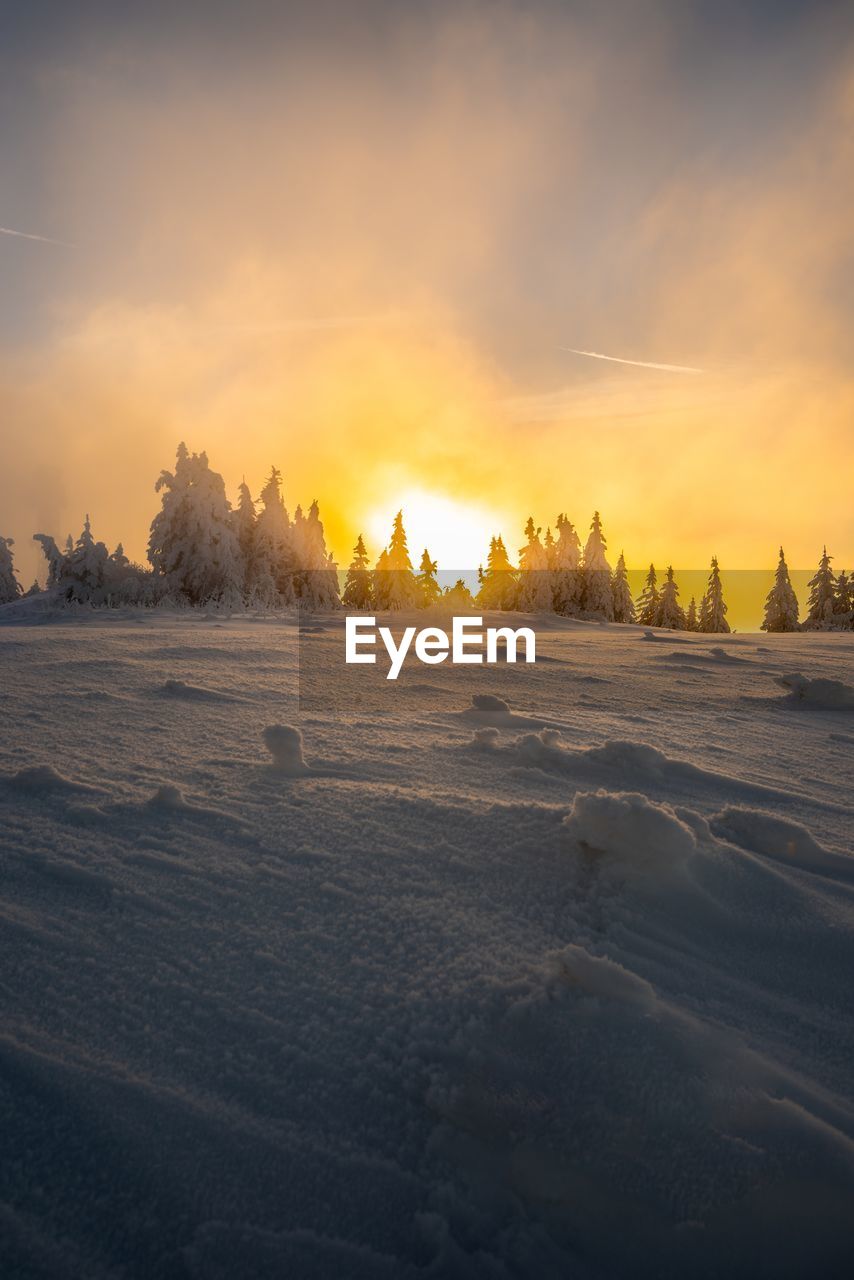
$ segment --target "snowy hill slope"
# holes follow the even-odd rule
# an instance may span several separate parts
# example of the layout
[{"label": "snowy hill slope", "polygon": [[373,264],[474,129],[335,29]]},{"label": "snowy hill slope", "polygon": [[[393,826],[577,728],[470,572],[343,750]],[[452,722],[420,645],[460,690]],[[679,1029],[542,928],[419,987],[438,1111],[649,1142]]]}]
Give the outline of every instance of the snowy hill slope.
[{"label": "snowy hill slope", "polygon": [[854,857],[854,719],[845,695],[810,699],[797,679],[854,685],[854,638],[841,634],[696,638],[538,619],[541,660],[535,667],[407,667],[394,687],[377,670],[343,668],[342,619],[317,619],[300,633],[293,620],[85,616],[36,625],[19,611],[0,631],[3,731],[0,741],[0,1108],[0,1247],[5,1275],[17,1277],[630,1277],[847,1275],[854,1187]]}]

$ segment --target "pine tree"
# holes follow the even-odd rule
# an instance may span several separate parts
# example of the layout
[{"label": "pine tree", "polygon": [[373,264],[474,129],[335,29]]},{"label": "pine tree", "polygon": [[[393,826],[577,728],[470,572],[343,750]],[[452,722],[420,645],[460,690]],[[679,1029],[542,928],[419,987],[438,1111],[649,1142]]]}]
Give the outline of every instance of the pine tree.
[{"label": "pine tree", "polygon": [[816,573],[809,582],[808,611],[804,626],[809,629],[817,629],[832,625],[833,619],[835,588],[836,584],[831,564],[832,557],[828,554],[825,545]]},{"label": "pine tree", "polygon": [[628,580],[627,571],[623,552],[621,551],[612,580],[613,616],[615,622],[628,624],[636,622],[636,612]]},{"label": "pine tree", "polygon": [[581,608],[583,581],[580,565],[581,546],[578,535],[572,523],[562,512],[557,518],[556,524],[558,535],[554,548],[552,585],[553,589],[553,605],[555,612],[564,616],[577,616]]},{"label": "pine tree", "polygon": [[699,627],[700,632],[719,634],[729,633],[731,629],[726,619],[727,607],[724,601],[717,557],[712,557],[711,568],[706,591],[701,601]]},{"label": "pine tree", "polygon": [[368,565],[368,557],[361,533],[354,548],[353,557],[346,577],[343,595],[343,604],[350,609],[365,610],[372,608],[372,588],[371,575]]},{"label": "pine tree", "polygon": [[57,587],[63,564],[73,548],[73,543],[66,556],[60,551],[53,537],[49,535],[39,533],[32,536],[33,540],[39,542],[47,562],[48,568],[46,589],[51,590]]},{"label": "pine tree", "polygon": [[655,625],[663,629],[680,630],[685,628],[685,616],[678,599],[678,586],[675,580],[673,566],[668,566],[665,581],[660,594],[658,617]]},{"label": "pine tree", "polygon": [[540,528],[535,528],[533,518],[529,517],[525,530],[527,544],[519,551],[519,563],[520,575],[517,608],[524,612],[537,612],[552,611],[553,607],[552,581],[547,552],[540,539]]},{"label": "pine tree", "polygon": [[0,604],[10,603],[18,598],[21,593],[21,588],[15,575],[13,556],[11,549],[14,544],[14,539],[0,536]]},{"label": "pine tree", "polygon": [[259,497],[262,507],[257,517],[255,529],[255,595],[263,603],[271,606],[282,605],[289,606],[294,604],[296,599],[295,571],[296,567],[293,540],[293,531],[281,493],[281,473],[274,465]]},{"label": "pine tree", "polygon": [[237,537],[241,556],[243,575],[243,589],[244,599],[248,602],[254,598],[256,583],[256,523],[257,519],[255,503],[244,477],[238,489],[238,503],[233,515],[233,527]]},{"label": "pine tree", "polygon": [[598,511],[594,513],[588,538],[584,551],[583,564],[583,583],[582,606],[584,613],[610,621],[613,620],[613,601],[611,587],[611,570],[605,554],[607,546]]},{"label": "pine tree", "polygon": [[489,610],[511,610],[515,608],[518,592],[517,574],[509,560],[503,540],[500,535],[491,538],[486,570],[482,570],[477,602],[481,608]]},{"label": "pine tree", "polygon": [[65,556],[57,586],[66,600],[99,605],[105,603],[108,590],[109,554],[107,547],[103,542],[96,541],[92,533],[90,519],[87,513],[82,531],[70,555]]},{"label": "pine tree", "polygon": [[766,599],[764,618],[760,628],[767,632],[790,632],[799,630],[799,605],[791,583],[783,549],[781,546],[774,584]]},{"label": "pine tree", "polygon": [[655,626],[659,615],[660,601],[660,595],[657,585],[657,575],[654,565],[650,564],[644,587],[637,601],[637,620],[640,625],[647,627]]},{"label": "pine tree", "polygon": [[233,528],[233,519],[222,476],[211,470],[206,453],[189,455],[182,443],[177,452],[175,472],[162,472],[155,491],[163,491],[161,510],[152,522],[148,550],[149,562],[168,589],[195,604],[217,601],[232,605],[240,603],[243,577],[239,544]]},{"label": "pine tree", "polygon": [[691,632],[697,632],[699,628],[698,621],[696,599],[692,596],[686,612],[685,629]]},{"label": "pine tree", "polygon": [[388,548],[382,553],[378,562],[374,580],[375,607],[379,610],[404,610],[418,607],[419,593],[409,555],[401,510],[394,519],[392,533]]},{"label": "pine tree", "polygon": [[852,594],[852,585],[843,569],[836,578],[833,611],[834,621],[838,625],[840,621],[844,622],[849,620],[854,604],[854,594]]},{"label": "pine tree", "polygon": [[303,607],[318,611],[328,611],[338,608],[340,603],[337,566],[326,548],[324,529],[319,512],[319,504],[315,498],[310,507],[308,516],[298,522],[299,534],[296,541],[299,548],[298,574],[299,598]]},{"label": "pine tree", "polygon": [[476,606],[475,601],[469,589],[462,578],[458,578],[453,587],[447,588],[441,596],[440,602],[442,607],[456,613],[473,610]]},{"label": "pine tree", "polygon": [[295,511],[290,533],[293,564],[293,587],[295,595],[298,599],[304,593],[304,571],[308,558],[306,521],[301,504],[297,504]]},{"label": "pine tree", "polygon": [[425,548],[421,559],[420,570],[416,578],[421,603],[423,607],[429,607],[435,604],[440,599],[442,592],[437,580],[437,562],[431,560],[428,550]]}]

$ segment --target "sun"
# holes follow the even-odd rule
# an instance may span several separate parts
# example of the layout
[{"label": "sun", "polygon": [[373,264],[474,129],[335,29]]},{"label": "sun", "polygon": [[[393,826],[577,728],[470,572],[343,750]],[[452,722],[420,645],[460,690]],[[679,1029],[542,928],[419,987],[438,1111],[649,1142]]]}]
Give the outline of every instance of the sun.
[{"label": "sun", "polygon": [[372,547],[377,551],[387,544],[396,512],[402,509],[411,560],[417,569],[425,546],[444,573],[470,573],[486,560],[490,537],[501,530],[501,517],[484,507],[440,493],[419,488],[413,488],[405,491],[389,505],[372,509],[366,524]]}]

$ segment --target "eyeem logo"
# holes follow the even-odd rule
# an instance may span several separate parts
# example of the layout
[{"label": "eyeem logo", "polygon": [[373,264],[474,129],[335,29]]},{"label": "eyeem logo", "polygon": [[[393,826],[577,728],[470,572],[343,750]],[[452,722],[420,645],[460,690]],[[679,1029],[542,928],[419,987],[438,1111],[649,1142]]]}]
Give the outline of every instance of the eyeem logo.
[{"label": "eyeem logo", "polygon": [[437,665],[449,658],[453,664],[498,663],[499,644],[505,646],[507,663],[516,663],[519,644],[524,643],[525,663],[533,663],[536,659],[536,636],[531,628],[489,627],[484,630],[481,617],[453,617],[451,636],[440,627],[430,626],[418,630],[413,626],[405,627],[398,645],[389,627],[376,627],[375,616],[348,616],[346,620],[345,659],[347,664],[375,664],[377,660],[376,649],[379,637],[391,661],[387,679],[396,680],[411,649],[419,661],[428,665]]}]

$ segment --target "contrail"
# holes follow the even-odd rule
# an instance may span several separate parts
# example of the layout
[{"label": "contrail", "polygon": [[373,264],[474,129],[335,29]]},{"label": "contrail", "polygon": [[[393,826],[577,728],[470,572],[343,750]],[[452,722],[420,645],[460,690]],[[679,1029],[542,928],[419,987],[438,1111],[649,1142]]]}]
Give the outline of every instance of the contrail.
[{"label": "contrail", "polygon": [[0,234],[61,246],[71,248],[75,247],[73,244],[48,237],[16,230],[5,227],[0,227]]},{"label": "contrail", "polygon": [[560,347],[559,350],[589,357],[601,360],[639,367],[674,372],[696,374],[704,372],[702,369],[698,368],[665,363],[647,362],[620,358],[592,351],[570,348]]}]

